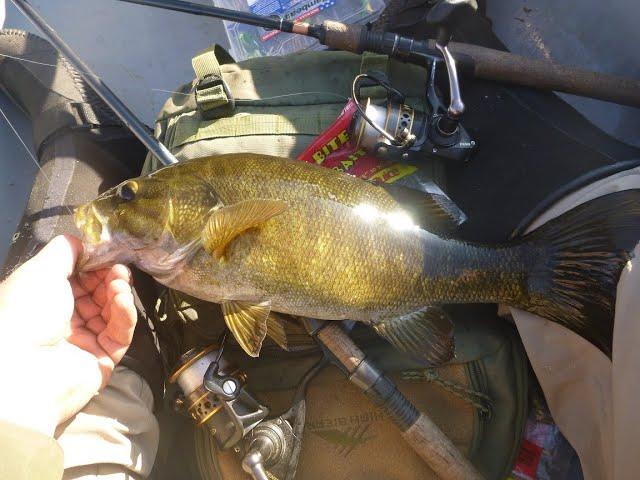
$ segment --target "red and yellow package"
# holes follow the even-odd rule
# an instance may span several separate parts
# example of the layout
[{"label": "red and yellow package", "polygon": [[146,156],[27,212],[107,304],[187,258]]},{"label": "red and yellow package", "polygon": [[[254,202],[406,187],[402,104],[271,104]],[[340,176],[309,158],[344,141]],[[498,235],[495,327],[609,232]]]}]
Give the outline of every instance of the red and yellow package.
[{"label": "red and yellow package", "polygon": [[357,148],[352,140],[350,133],[350,126],[357,109],[354,100],[350,99],[334,123],[323,132],[299,155],[298,159],[344,172],[368,180],[383,183],[392,183],[417,171],[417,167],[405,164],[388,161],[369,155],[361,148]]}]

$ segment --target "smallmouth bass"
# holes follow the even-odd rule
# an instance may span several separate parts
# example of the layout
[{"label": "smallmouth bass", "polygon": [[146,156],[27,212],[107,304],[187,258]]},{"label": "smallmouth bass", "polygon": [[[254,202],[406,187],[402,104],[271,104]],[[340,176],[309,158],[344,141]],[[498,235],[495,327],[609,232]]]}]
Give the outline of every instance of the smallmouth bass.
[{"label": "smallmouth bass", "polygon": [[272,312],[331,320],[357,320],[370,324],[377,332],[401,350],[418,355],[436,365],[453,356],[453,331],[451,322],[439,305],[450,303],[501,303],[527,310],[571,328],[609,353],[617,279],[640,236],[640,191],[632,190],[608,195],[579,206],[524,237],[503,245],[480,245],[438,236],[416,225],[403,207],[383,188],[338,172],[298,161],[262,155],[242,153],[195,159],[158,170],[150,175],[126,181],[76,210],[76,224],[83,234],[85,249],[81,267],[89,271],[114,262],[132,263],[167,286],[199,298],[221,304],[226,323],[246,352],[257,357]]}]

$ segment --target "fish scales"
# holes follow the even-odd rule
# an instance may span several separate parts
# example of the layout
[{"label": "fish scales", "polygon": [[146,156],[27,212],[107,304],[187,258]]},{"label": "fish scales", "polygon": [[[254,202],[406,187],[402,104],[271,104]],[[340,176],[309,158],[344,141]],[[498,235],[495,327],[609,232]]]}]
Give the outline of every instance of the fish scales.
[{"label": "fish scales", "polygon": [[423,305],[423,286],[421,280],[424,238],[416,231],[413,235],[381,225],[382,220],[364,221],[353,213],[353,206],[368,205],[386,214],[401,210],[396,201],[382,189],[341,174],[327,175],[317,168],[283,169],[282,162],[249,155],[223,161],[192,163],[184,174],[198,175],[214,189],[223,204],[232,204],[249,199],[271,198],[285,200],[289,205],[288,210],[264,225],[233,240],[227,247],[224,262],[218,262],[202,251],[193,260],[185,276],[174,280],[177,287],[197,296],[211,295],[210,278],[224,278],[225,288],[218,297],[232,298],[270,299],[275,310],[298,315],[309,314],[320,318],[373,320],[373,316],[401,314]]}]

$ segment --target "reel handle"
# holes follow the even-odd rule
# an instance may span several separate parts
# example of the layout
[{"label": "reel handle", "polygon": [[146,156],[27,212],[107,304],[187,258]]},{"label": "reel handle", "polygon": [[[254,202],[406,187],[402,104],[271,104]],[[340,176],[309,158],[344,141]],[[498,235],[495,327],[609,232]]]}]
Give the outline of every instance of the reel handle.
[{"label": "reel handle", "polygon": [[259,449],[253,449],[244,456],[242,462],[242,466],[243,470],[251,476],[255,480],[269,480],[269,478],[264,467],[263,461],[263,457]]},{"label": "reel handle", "polygon": [[439,133],[447,137],[453,135],[458,129],[460,118],[466,109],[462,100],[459,83],[456,62],[448,47],[452,35],[452,31],[456,24],[465,16],[475,13],[478,8],[476,0],[441,0],[430,9],[426,19],[428,24],[438,26],[438,35],[436,41],[436,47],[440,52],[445,62],[448,74],[450,94],[450,103],[446,115],[440,118],[437,125]]},{"label": "reel handle", "polygon": [[456,24],[466,16],[473,14],[477,12],[478,6],[476,0],[441,0],[431,7],[427,15],[426,20],[428,24],[438,26],[439,30],[438,36],[436,42],[445,48],[451,39],[451,33]]}]

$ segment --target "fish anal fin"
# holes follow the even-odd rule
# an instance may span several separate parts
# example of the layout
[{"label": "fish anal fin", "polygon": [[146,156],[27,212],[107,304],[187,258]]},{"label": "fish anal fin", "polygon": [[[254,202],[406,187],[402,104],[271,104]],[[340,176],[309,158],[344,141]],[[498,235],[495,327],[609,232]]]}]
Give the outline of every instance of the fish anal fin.
[{"label": "fish anal fin", "polygon": [[267,323],[271,308],[271,302],[254,303],[242,301],[224,301],[221,305],[226,325],[230,330],[239,344],[247,354],[253,357],[258,357],[262,344],[267,333]]},{"label": "fish anal fin", "polygon": [[398,317],[384,320],[374,325],[376,332],[401,351],[424,360],[433,366],[440,365],[450,360],[454,355],[454,336],[453,325],[447,313],[438,306],[430,306],[415,312]]},{"label": "fish anal fin", "polygon": [[286,351],[293,351],[307,348],[315,344],[314,340],[309,336],[304,328],[294,320],[282,315],[276,313],[272,311],[269,315],[267,326],[267,335],[279,346]]},{"label": "fish anal fin", "polygon": [[202,233],[202,243],[205,250],[219,260],[223,256],[225,249],[229,242],[247,230],[256,227],[270,219],[284,212],[289,207],[285,201],[270,199],[252,199],[239,202],[232,205],[221,207],[213,212],[207,222]]}]

